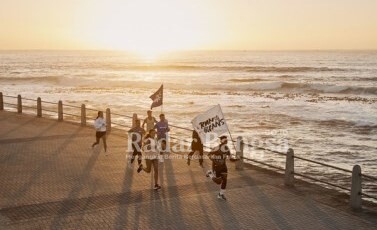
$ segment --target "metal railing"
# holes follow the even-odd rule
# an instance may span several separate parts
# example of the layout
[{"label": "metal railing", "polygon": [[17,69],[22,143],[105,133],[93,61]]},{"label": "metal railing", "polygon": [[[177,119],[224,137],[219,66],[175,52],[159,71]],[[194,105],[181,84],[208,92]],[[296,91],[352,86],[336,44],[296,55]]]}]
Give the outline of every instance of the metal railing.
[{"label": "metal railing", "polygon": [[[236,143],[236,157],[241,160],[236,162],[236,169],[242,170],[244,161],[249,161],[272,168],[276,170],[285,172],[285,185],[290,186],[294,186],[294,175],[324,184],[346,191],[351,192],[350,200],[351,206],[355,209],[361,208],[361,200],[363,196],[377,200],[377,197],[369,194],[363,193],[361,184],[362,178],[368,180],[377,181],[377,177],[363,174],[362,175],[360,166],[355,165],[352,170],[342,168],[329,164],[320,162],[294,155],[293,149],[289,149],[287,153],[253,145],[244,143],[241,136],[231,142]],[[0,91],[0,110],[4,110],[4,105],[14,107],[16,108],[18,113],[22,113],[22,108],[35,109],[38,117],[42,117],[43,111],[57,114],[59,122],[64,120],[64,115],[81,118],[81,125],[86,126],[86,122],[88,117],[86,114],[87,111],[98,112],[98,109],[88,108],[87,109],[85,103],[80,106],[68,104],[64,104],[61,100],[58,103],[49,101],[42,101],[39,97],[37,100],[28,98],[24,98],[19,95],[18,96],[4,95]],[[348,173],[352,173],[352,184],[350,189],[336,184],[306,175],[294,171],[294,159],[308,162]],[[244,157],[244,147],[245,145],[254,149],[266,151],[282,156],[286,156],[286,164],[284,168],[255,159],[248,157]],[[110,132],[112,125],[124,128],[129,128],[133,127],[137,118],[137,114],[133,114],[133,116],[111,112],[109,108],[106,109],[106,122]],[[112,121],[111,116],[116,116],[122,118],[132,119],[132,125],[122,124],[121,123]],[[63,107],[67,107],[73,109],[80,109],[80,115],[72,113],[63,112]],[[37,107],[22,105],[22,100],[28,101],[37,102]],[[42,104],[58,105],[56,111],[44,108],[43,108]],[[169,126],[186,131],[192,132],[192,129],[169,124]],[[170,138],[174,141],[181,141],[189,144],[192,142],[172,136]],[[17,99],[17,103],[4,102],[4,98]],[[210,150],[210,146],[203,146]]]}]

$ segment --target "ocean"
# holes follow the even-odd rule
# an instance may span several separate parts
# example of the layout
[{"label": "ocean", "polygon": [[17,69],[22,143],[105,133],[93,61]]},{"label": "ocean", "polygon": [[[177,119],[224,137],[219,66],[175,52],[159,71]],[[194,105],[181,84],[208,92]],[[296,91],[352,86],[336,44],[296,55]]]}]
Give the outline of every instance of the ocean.
[{"label": "ocean", "polygon": [[[152,102],[149,97],[164,83],[164,102],[163,111],[170,123],[182,127],[191,128],[191,121],[196,115],[218,104],[221,106],[233,137],[242,136],[245,141],[255,146],[286,152],[288,148],[293,148],[296,155],[348,169],[359,163],[363,173],[373,176],[377,175],[377,51],[202,51],[178,52],[152,57],[144,57],[118,51],[0,51],[0,90],[3,94],[14,96],[21,93],[23,97],[56,102],[62,99],[63,103],[80,106],[84,102],[89,108],[102,109],[111,108],[113,112],[132,116],[133,112],[143,119]],[[344,186],[350,186],[350,175],[330,168],[296,160],[296,168],[298,172]],[[270,152],[247,148],[244,156],[283,167],[285,158]],[[172,128],[172,136],[190,140],[191,132]],[[376,182],[364,181],[364,193],[377,194]],[[115,121],[130,124],[129,118],[113,116]],[[161,108],[154,108],[155,117],[161,112]]]}]

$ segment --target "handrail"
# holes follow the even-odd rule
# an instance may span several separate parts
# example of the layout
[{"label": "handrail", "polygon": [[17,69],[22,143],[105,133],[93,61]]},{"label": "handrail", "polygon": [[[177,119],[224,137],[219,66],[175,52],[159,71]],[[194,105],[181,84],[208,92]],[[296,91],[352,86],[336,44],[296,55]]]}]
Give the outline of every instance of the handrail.
[{"label": "handrail", "polygon": [[[280,155],[284,155],[285,157],[286,153],[285,153],[278,151],[265,148],[251,145],[252,144],[244,144],[247,146],[254,148],[258,150],[264,150],[279,154]],[[235,142],[237,141],[232,141]]]},{"label": "handrail", "polygon": [[66,115],[77,117],[81,117],[81,115],[73,114],[64,112],[63,114]]},{"label": "handrail", "polygon": [[3,104],[8,105],[18,106],[17,105],[17,104],[10,103],[4,102],[3,103]]},{"label": "handrail", "polygon": [[19,98],[17,96],[3,95],[3,97],[14,98]]},{"label": "handrail", "polygon": [[123,117],[132,118],[132,116],[122,114],[111,112],[112,115],[120,116]]},{"label": "handrail", "polygon": [[22,97],[23,100],[33,101],[37,101],[38,100],[28,98]]},{"label": "handrail", "polygon": [[322,183],[335,187],[348,191],[352,191],[348,188],[346,188],[332,183],[321,180],[310,176],[304,175],[303,174],[294,172],[293,174],[305,178],[316,181]]},{"label": "handrail", "polygon": [[41,102],[49,104],[52,104],[57,105],[58,103],[47,101],[41,100]]},{"label": "handrail", "polygon": [[169,124],[169,126],[180,129],[192,132],[194,130],[187,128],[178,126]]},{"label": "handrail", "polygon": [[305,161],[317,164],[324,166],[325,166],[336,169],[342,171],[352,173],[352,170],[350,170],[346,169],[331,165],[324,163],[319,162],[305,158],[297,156],[294,156],[294,158],[295,158]]},{"label": "handrail", "polygon": [[273,165],[263,162],[253,159],[245,157],[241,157],[241,159],[252,161],[266,166],[277,169],[278,170],[284,171],[286,169],[281,168],[277,166]]},{"label": "handrail", "polygon": [[[320,162],[294,155],[294,158],[298,159],[312,163],[328,167],[342,171],[350,173],[352,173],[352,170],[349,170],[325,163]],[[286,153],[266,148],[262,147],[254,146],[250,144],[245,144],[245,145],[253,148],[259,150],[263,150],[282,155],[286,156]],[[282,170],[281,168],[262,162],[253,159],[245,158],[244,156],[244,159],[256,162],[274,168],[278,168],[276,169]],[[176,128],[188,131],[192,131],[192,129],[187,128],[178,126],[176,125],[170,124],[170,126]],[[377,177],[369,176],[370,175],[361,174],[361,176],[370,180],[377,180]],[[117,113],[112,112],[112,116],[113,115],[129,118],[133,117],[128,115]],[[110,122],[113,124],[124,127],[130,128],[130,126],[113,122]],[[66,104],[62,104],[65,106],[75,108],[82,108],[79,106]],[[169,137],[172,139],[183,141],[188,143],[192,143],[191,142],[177,138],[173,137]],[[58,103],[47,101],[40,101],[44,103],[57,105]],[[18,96],[4,95],[3,96],[3,97],[14,98],[18,98]],[[54,111],[46,109],[41,109],[44,111],[54,113],[59,113],[56,111]],[[81,116],[73,114],[67,113],[62,113],[64,114],[72,116],[80,117]],[[95,111],[99,111],[98,109],[86,108],[86,110]],[[36,101],[38,100],[22,97],[25,100]],[[17,104],[8,103],[4,102],[4,104],[8,105],[17,106]],[[30,108],[37,108],[35,107],[34,107],[23,105],[23,107]],[[203,146],[206,148],[211,149],[209,146]],[[235,143],[237,141],[231,140]],[[310,179],[312,178],[307,178]]]},{"label": "handrail", "polygon": [[66,104],[63,103],[63,106],[74,108],[82,109],[81,108],[81,106],[72,105]]},{"label": "handrail", "polygon": [[366,178],[370,180],[377,180],[377,177],[374,177],[369,175],[361,174],[361,176]]}]

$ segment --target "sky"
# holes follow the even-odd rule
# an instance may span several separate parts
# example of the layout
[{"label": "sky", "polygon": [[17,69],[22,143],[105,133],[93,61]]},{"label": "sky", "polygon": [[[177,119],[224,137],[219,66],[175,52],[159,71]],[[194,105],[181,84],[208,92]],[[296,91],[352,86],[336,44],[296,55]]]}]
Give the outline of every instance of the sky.
[{"label": "sky", "polygon": [[101,49],[131,50],[141,52],[156,52],[168,50],[294,50],[377,49],[377,0],[157,0],[18,0],[0,0],[0,49],[5,50],[21,49],[23,50],[32,49],[74,50]]}]

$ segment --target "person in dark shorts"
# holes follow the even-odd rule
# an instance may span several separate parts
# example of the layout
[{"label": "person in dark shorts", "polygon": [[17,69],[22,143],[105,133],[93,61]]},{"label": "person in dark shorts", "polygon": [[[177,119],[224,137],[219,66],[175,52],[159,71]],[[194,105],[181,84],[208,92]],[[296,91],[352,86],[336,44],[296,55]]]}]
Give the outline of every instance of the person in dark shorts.
[{"label": "person in dark shorts", "polygon": [[230,151],[228,146],[227,145],[227,137],[225,136],[221,136],[220,139],[221,144],[214,149],[214,151],[213,151],[208,154],[209,157],[212,162],[212,170],[208,170],[206,176],[211,178],[214,183],[222,185],[220,191],[217,196],[219,199],[226,200],[225,195],[224,195],[227,184],[227,177],[228,171],[226,163],[226,159],[228,158],[232,161],[236,161],[236,159],[232,159],[230,156]]},{"label": "person in dark shorts", "polygon": [[138,118],[135,123],[137,125],[128,131],[129,135],[131,135],[132,144],[132,148],[133,152],[130,163],[132,164],[134,161],[137,154],[138,157],[138,164],[140,165],[142,161],[142,153],[141,155],[142,141],[144,134],[145,136],[145,131],[140,125],[140,121]]},{"label": "person in dark shorts", "polygon": [[105,153],[107,153],[106,133],[106,122],[104,118],[103,113],[102,111],[98,111],[98,115],[94,122],[94,126],[96,130],[96,143],[95,141],[92,145],[92,148],[97,145],[98,145],[101,138],[103,141]]},{"label": "person in dark shorts", "polygon": [[203,145],[200,138],[198,133],[194,130],[192,134],[191,151],[188,155],[187,164],[190,165],[190,162],[194,153],[199,154],[199,163],[202,168],[203,166]]},{"label": "person in dark shorts", "polygon": [[143,145],[144,152],[144,156],[146,164],[145,168],[141,163],[136,171],[139,173],[143,171],[147,173],[151,173],[152,167],[153,165],[154,173],[154,179],[155,183],[154,190],[158,190],[162,188],[161,187],[158,183],[158,172],[159,166],[158,162],[159,154],[158,149],[158,145],[157,141],[155,137],[157,132],[153,129],[151,129],[144,139],[144,147]]}]

